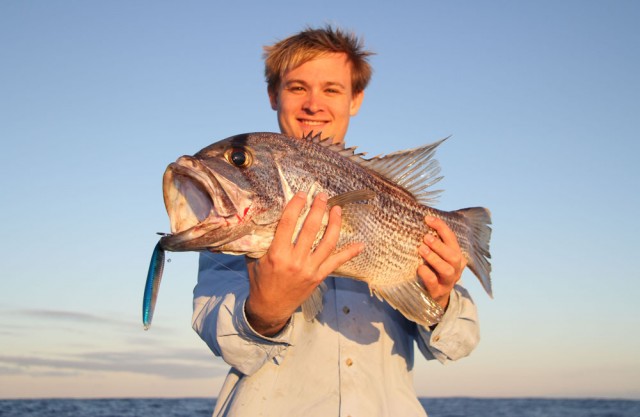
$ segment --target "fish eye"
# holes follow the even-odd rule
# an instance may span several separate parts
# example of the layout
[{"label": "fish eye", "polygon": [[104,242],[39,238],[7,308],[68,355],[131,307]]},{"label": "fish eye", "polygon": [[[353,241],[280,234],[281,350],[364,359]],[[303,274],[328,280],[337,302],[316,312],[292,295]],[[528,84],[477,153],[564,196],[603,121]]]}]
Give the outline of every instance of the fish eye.
[{"label": "fish eye", "polygon": [[233,148],[226,152],[226,158],[230,163],[239,168],[245,168],[251,165],[252,159],[250,153],[246,149],[242,148]]}]

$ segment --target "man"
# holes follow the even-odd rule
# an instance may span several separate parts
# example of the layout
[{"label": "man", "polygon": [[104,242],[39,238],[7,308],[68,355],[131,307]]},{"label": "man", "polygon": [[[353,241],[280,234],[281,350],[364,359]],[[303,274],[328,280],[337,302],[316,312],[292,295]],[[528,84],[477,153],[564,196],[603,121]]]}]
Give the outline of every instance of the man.
[{"label": "man", "polygon": [[[414,340],[426,359],[455,360],[469,354],[479,340],[476,309],[467,292],[456,285],[466,264],[453,232],[439,219],[424,219],[442,239],[434,239],[427,235],[419,251],[425,262],[416,270],[428,291],[446,311],[441,322],[432,328],[423,328],[408,320],[387,304],[371,297],[366,284],[355,280],[327,277],[333,270],[359,253],[363,245],[353,245],[333,254],[338,239],[341,213],[339,207],[331,208],[328,226],[323,238],[313,251],[312,246],[327,205],[326,193],[316,196],[296,243],[291,243],[295,224],[305,206],[306,194],[298,193],[286,207],[269,251],[258,261],[203,252],[200,259],[199,281],[194,291],[193,327],[216,355],[221,356],[231,366],[214,411],[214,416],[424,416],[425,412],[416,397],[413,381]],[[355,36],[328,27],[321,29],[309,29],[265,48],[265,72],[271,106],[276,111],[281,133],[300,138],[311,132],[319,132],[339,143],[344,140],[350,118],[358,113],[371,72],[367,53]],[[312,321],[305,321],[299,307],[322,281],[329,287],[323,298],[323,311]]]}]

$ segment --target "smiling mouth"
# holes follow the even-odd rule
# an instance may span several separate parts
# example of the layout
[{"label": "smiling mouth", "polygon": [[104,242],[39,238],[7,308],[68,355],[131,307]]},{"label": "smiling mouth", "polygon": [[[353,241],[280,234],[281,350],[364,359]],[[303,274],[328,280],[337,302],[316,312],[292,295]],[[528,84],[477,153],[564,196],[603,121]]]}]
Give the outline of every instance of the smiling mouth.
[{"label": "smiling mouth", "polygon": [[307,119],[298,119],[299,123],[304,124],[302,125],[313,127],[325,125],[329,122],[327,121],[309,120]]}]

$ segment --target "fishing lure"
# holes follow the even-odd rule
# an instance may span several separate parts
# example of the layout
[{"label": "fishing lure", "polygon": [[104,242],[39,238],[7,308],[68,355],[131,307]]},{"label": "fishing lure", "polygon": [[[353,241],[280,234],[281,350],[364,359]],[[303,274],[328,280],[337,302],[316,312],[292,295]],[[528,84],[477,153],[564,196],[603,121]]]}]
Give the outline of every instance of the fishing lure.
[{"label": "fishing lure", "polygon": [[158,241],[153,251],[146,280],[143,299],[142,318],[145,331],[150,328],[153,317],[160,284],[164,269],[165,251]]}]

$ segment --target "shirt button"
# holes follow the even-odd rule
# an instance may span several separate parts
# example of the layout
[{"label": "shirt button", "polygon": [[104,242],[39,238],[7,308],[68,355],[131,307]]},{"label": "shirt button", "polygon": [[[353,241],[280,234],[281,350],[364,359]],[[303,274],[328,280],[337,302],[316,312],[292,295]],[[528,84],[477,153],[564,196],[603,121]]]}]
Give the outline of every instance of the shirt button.
[{"label": "shirt button", "polygon": [[342,310],[345,315],[348,314],[349,314],[350,310],[347,306],[344,306]]},{"label": "shirt button", "polygon": [[433,338],[434,342],[438,342],[440,339],[440,335],[438,335]]},{"label": "shirt button", "polygon": [[347,366],[349,367],[353,365],[353,362],[351,358],[347,358],[346,361],[345,360]]}]

